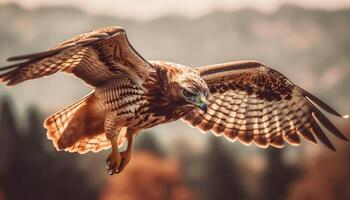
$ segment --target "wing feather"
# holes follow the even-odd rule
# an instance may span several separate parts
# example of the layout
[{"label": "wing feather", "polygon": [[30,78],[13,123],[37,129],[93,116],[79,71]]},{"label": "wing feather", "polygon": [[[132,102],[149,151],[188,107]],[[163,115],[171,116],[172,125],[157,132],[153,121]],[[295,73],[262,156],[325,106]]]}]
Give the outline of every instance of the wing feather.
[{"label": "wing feather", "polygon": [[130,44],[123,28],[119,27],[109,27],[95,30],[91,32],[79,35],[65,42],[59,44],[47,51],[36,53],[12,57],[7,61],[16,61],[17,63],[1,68],[0,71],[6,71],[0,75],[0,82],[4,82],[8,85],[14,85],[24,81],[50,75],[59,71],[73,74],[87,83],[93,86],[97,86],[112,78],[127,76],[135,80],[144,80],[147,76],[150,70],[153,70],[152,65],[150,64],[138,54]]},{"label": "wing feather", "polygon": [[188,113],[183,119],[193,126],[197,127],[206,132],[211,131],[218,136],[224,135],[228,139],[232,141],[238,139],[245,144],[255,143],[259,147],[265,148],[270,145],[279,148],[283,148],[285,141],[293,145],[299,145],[302,138],[313,143],[317,143],[315,136],[330,149],[336,150],[319,125],[321,124],[334,135],[343,140],[348,140],[316,107],[315,104],[331,114],[345,118],[329,106],[315,96],[295,85],[281,74],[274,70],[267,67],[260,63],[253,61],[241,61],[239,62],[222,64],[197,68],[202,77],[208,85],[210,92],[208,100],[208,112],[204,113],[196,109]]}]

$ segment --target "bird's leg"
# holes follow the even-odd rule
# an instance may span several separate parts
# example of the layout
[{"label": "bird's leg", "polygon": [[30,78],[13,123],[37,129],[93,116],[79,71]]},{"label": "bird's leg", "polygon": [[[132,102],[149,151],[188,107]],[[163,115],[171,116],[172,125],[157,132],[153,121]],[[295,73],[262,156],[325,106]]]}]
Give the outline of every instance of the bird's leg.
[{"label": "bird's leg", "polygon": [[113,175],[114,173],[118,173],[118,169],[120,165],[121,161],[121,156],[118,149],[118,137],[121,130],[121,127],[116,126],[118,125],[116,118],[116,116],[112,114],[110,114],[106,116],[106,117],[104,126],[105,130],[106,137],[110,140],[112,148],[112,152],[109,155],[106,160],[108,173],[109,175]]},{"label": "bird's leg", "polygon": [[132,147],[134,134],[135,132],[130,129],[128,129],[126,134],[127,142],[127,149],[123,152],[121,154],[121,163],[118,169],[118,173],[119,173],[126,167],[130,160],[132,151]]},{"label": "bird's leg", "polygon": [[121,163],[121,154],[119,153],[118,146],[117,137],[114,137],[111,141],[110,139],[112,146],[112,151],[109,155],[106,160],[108,173],[110,175],[114,175],[112,174],[117,173],[119,172],[118,169]]}]

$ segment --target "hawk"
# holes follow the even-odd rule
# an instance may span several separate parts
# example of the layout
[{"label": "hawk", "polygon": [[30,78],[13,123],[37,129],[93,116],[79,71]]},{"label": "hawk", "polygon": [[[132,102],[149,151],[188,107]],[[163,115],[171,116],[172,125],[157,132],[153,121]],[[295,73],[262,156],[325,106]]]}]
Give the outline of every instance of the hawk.
[{"label": "hawk", "polygon": [[[302,138],[317,144],[316,137],[330,149],[336,150],[319,125],[321,124],[341,140],[348,140],[320,111],[318,107],[336,116],[345,118],[321,100],[293,83],[280,73],[256,61],[242,61],[199,67],[194,69],[178,64],[162,61],[147,61],[131,46],[123,28],[115,26],[95,30],[75,37],[57,45],[47,51],[8,58],[8,61],[18,61],[11,65],[1,68],[0,81],[10,86],[29,80],[51,75],[57,72],[63,72],[75,75],[93,88],[91,93],[72,105],[48,117],[44,123],[48,139],[52,140],[56,149],[79,153],[96,152],[112,147],[112,151],[107,158],[107,168],[109,174],[119,173],[125,168],[131,157],[133,138],[142,130],[156,125],[181,119],[205,132],[210,131],[217,136],[223,136],[232,141],[238,140],[246,144],[254,143],[258,146],[264,148],[271,146],[282,148],[285,141],[293,145],[299,145]],[[127,141],[127,149],[121,153],[118,149]]]}]

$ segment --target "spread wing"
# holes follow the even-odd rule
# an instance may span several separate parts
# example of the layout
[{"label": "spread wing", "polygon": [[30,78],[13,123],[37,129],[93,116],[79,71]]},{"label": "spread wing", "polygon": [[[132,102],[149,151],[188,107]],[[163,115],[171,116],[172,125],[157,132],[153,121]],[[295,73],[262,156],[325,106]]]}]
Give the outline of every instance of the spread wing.
[{"label": "spread wing", "polygon": [[264,148],[270,145],[277,147],[284,147],[284,141],[296,145],[300,143],[300,137],[301,137],[316,144],[315,136],[329,148],[335,150],[332,144],[319,126],[320,123],[331,132],[341,139],[347,140],[345,136],[319,111],[315,105],[334,115],[346,118],[349,116],[342,116],[323,102],[308,92],[295,85],[280,73],[261,64],[253,61],[241,61],[239,62],[229,63],[197,68],[197,69],[209,87],[210,93],[208,100],[208,110],[206,114],[198,110],[194,110],[187,114],[183,119],[193,126],[198,127],[203,131],[211,131],[218,136],[223,135],[228,139],[232,141],[238,139],[246,144],[254,143],[259,146]]},{"label": "spread wing", "polygon": [[88,84],[93,86],[97,86],[112,78],[116,78],[122,76],[128,76],[134,80],[144,80],[153,67],[135,51],[128,41],[126,34],[123,28],[119,27],[109,27],[95,30],[91,32],[79,35],[65,42],[61,43],[47,51],[43,52],[9,58],[8,61],[18,61],[16,63],[0,69],[0,71],[6,71],[0,75],[0,82],[7,83],[7,85],[14,85],[24,81],[50,75],[59,71],[73,74],[84,81]]}]

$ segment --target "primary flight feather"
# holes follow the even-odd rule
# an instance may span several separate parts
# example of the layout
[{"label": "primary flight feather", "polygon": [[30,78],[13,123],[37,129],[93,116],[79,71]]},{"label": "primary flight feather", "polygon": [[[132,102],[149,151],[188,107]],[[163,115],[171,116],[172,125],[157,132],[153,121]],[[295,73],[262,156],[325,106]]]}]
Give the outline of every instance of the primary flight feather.
[{"label": "primary flight feather", "polygon": [[[321,124],[332,133],[342,140],[348,140],[318,109],[316,105],[331,114],[345,118],[321,100],[294,84],[278,72],[256,61],[241,61],[201,67],[193,69],[182,65],[161,61],[148,61],[141,57],[129,43],[124,29],[120,27],[108,27],[79,35],[48,50],[48,51],[9,58],[8,61],[16,61],[16,63],[0,69],[0,82],[13,86],[24,81],[50,75],[59,71],[74,75],[95,88],[91,93],[74,104],[54,114],[46,119],[44,125],[47,130],[47,137],[52,140],[57,150],[84,153],[91,151],[95,152],[112,147],[112,151],[107,159],[108,170],[109,174],[120,173],[130,161],[133,139],[141,130],[182,118],[183,120],[205,132],[211,131],[218,136],[222,135],[232,141],[237,139],[246,144],[254,143],[260,147],[266,148],[270,145],[280,148],[284,146],[285,141],[294,145],[300,144],[301,137],[316,144],[318,139],[329,148],[336,150],[319,125]],[[127,149],[121,153],[118,148],[127,140]]]}]

